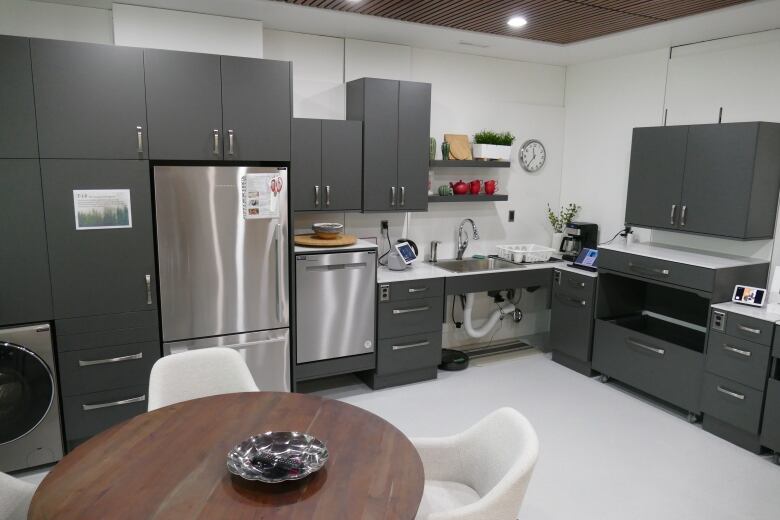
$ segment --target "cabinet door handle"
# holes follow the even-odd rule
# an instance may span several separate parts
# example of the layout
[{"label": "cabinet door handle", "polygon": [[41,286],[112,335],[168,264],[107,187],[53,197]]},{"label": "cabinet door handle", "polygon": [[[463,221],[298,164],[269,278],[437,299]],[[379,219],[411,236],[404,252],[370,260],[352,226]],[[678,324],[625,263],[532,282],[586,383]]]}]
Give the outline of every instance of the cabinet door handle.
[{"label": "cabinet door handle", "polygon": [[392,313],[395,315],[399,315],[411,313],[422,312],[430,310],[430,306],[422,306],[420,307],[411,308],[405,309],[393,309]]},{"label": "cabinet door handle", "polygon": [[282,238],[281,234],[282,228],[281,224],[276,224],[275,233],[276,250],[277,298],[277,318],[279,322],[283,322],[283,286],[284,282],[282,276],[282,266],[283,262],[282,255]]},{"label": "cabinet door handle", "polygon": [[740,400],[744,400],[745,399],[745,395],[730,390],[719,385],[717,387],[717,391],[724,394],[729,396]]},{"label": "cabinet door handle", "polygon": [[565,304],[572,306],[583,307],[587,306],[587,300],[582,300],[574,298],[564,296],[558,293],[557,296],[558,300]]},{"label": "cabinet door handle", "polygon": [[152,298],[151,279],[151,275],[146,273],[145,277],[146,293],[147,301],[147,305],[151,305],[152,303]]},{"label": "cabinet door handle", "polygon": [[640,272],[649,273],[647,274],[666,276],[670,275],[670,269],[653,268],[642,266],[629,262],[628,265],[629,269]]},{"label": "cabinet door handle", "polygon": [[665,355],[665,350],[660,348],[653,347],[648,345],[646,345],[631,338],[626,338],[626,342],[629,344],[661,356]]},{"label": "cabinet door handle", "polygon": [[739,324],[738,329],[742,331],[754,334],[759,335],[761,334],[761,330],[759,329],[749,327]]},{"label": "cabinet door handle", "polygon": [[401,186],[400,189],[400,205],[401,207],[405,206],[405,186]]},{"label": "cabinet door handle", "polygon": [[408,291],[409,293],[413,293],[424,292],[428,290],[428,287],[422,287],[418,288],[409,288]]},{"label": "cabinet door handle", "polygon": [[750,357],[752,356],[752,352],[740,349],[735,347],[728,344],[723,344],[724,351],[725,350],[746,357]]},{"label": "cabinet door handle", "polygon": [[670,225],[674,225],[675,223],[675,216],[676,214],[677,206],[678,205],[674,204],[671,206],[670,219]]},{"label": "cabinet door handle", "polygon": [[426,346],[430,344],[430,342],[426,340],[426,341],[417,342],[408,344],[398,345],[392,345],[392,350],[396,351],[397,350],[401,350],[410,348],[421,347]]},{"label": "cabinet door handle", "polygon": [[314,189],[314,203],[315,207],[319,207],[320,205],[320,186],[315,184]]},{"label": "cabinet door handle", "polygon": [[133,360],[143,359],[143,352],[135,354],[111,358],[95,360],[79,360],[78,363],[79,367],[83,367],[115,363]]},{"label": "cabinet door handle", "polygon": [[228,131],[228,153],[231,157],[234,153],[234,132],[231,128]]},{"label": "cabinet door handle", "polygon": [[395,186],[391,186],[390,191],[390,203],[391,207],[395,207],[396,203],[396,188]]},{"label": "cabinet door handle", "polygon": [[141,127],[140,125],[136,127],[137,135],[137,152],[142,155],[144,151],[143,146],[143,132],[142,125]]},{"label": "cabinet door handle", "polygon": [[683,205],[681,211],[680,225],[683,227],[686,225],[687,207],[686,205]]},{"label": "cabinet door handle", "polygon": [[331,199],[330,198],[331,188],[328,184],[325,187],[325,206],[329,208]]},{"label": "cabinet door handle", "polygon": [[217,129],[213,129],[213,154],[215,155],[219,155],[219,130]]},{"label": "cabinet door handle", "polygon": [[585,282],[578,282],[571,280],[569,280],[570,285],[574,287],[578,287],[583,288],[587,285],[586,284]]},{"label": "cabinet door handle", "polygon": [[103,403],[91,404],[82,404],[83,411],[87,411],[111,407],[126,405],[139,402],[142,402],[146,400],[146,395],[144,395],[117,401]]}]

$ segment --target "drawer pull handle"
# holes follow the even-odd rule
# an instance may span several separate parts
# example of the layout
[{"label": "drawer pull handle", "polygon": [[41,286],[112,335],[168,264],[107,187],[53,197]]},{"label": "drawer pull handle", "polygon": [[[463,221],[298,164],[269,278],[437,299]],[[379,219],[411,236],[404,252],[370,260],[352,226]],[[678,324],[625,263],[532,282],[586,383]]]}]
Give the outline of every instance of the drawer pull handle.
[{"label": "drawer pull handle", "polygon": [[660,348],[649,346],[639,342],[631,338],[626,338],[626,342],[632,345],[661,356],[665,355],[665,350]]},{"label": "drawer pull handle", "polygon": [[401,345],[394,345],[392,346],[392,350],[396,351],[397,350],[401,350],[410,348],[421,347],[429,345],[431,343],[428,341],[423,341],[419,342]]},{"label": "drawer pull handle", "polygon": [[747,357],[751,357],[752,353],[749,351],[743,350],[727,344],[723,345],[724,350],[735,353],[736,354]]},{"label": "drawer pull handle", "polygon": [[424,312],[430,310],[430,306],[421,306],[423,307],[419,307],[404,309],[393,309],[393,311],[392,311],[394,315],[398,315],[419,312]]},{"label": "drawer pull handle", "polygon": [[428,290],[428,287],[423,287],[419,288],[409,288],[408,291],[409,293],[413,293],[424,292]]},{"label": "drawer pull handle", "polygon": [[137,153],[142,154],[143,154],[144,150],[143,145],[143,130],[142,126],[138,126],[136,127],[137,137]]},{"label": "drawer pull handle", "polygon": [[574,286],[572,287],[578,287],[583,288],[587,285],[586,284],[585,282],[579,282],[571,281],[570,279],[570,285]]},{"label": "drawer pull handle", "polygon": [[138,360],[143,358],[143,352],[135,354],[111,358],[95,360],[78,360],[79,367],[83,367],[115,363],[126,361],[134,360]]},{"label": "drawer pull handle", "polygon": [[571,306],[584,307],[588,304],[587,300],[582,300],[574,298],[569,297],[565,297],[559,294],[557,296],[559,300],[563,303]]},{"label": "drawer pull handle", "polygon": [[717,387],[717,391],[724,394],[729,396],[740,400],[744,400],[745,399],[745,395],[729,390],[719,385]]},{"label": "drawer pull handle", "polygon": [[670,275],[670,269],[651,268],[634,264],[633,262],[629,262],[628,267],[633,270],[640,272],[644,272],[653,275],[657,275],[666,276]]},{"label": "drawer pull handle", "polygon": [[147,302],[146,300],[147,305],[151,305],[152,303],[152,296],[151,279],[151,275],[146,273],[145,277],[146,293]]},{"label": "drawer pull handle", "polygon": [[739,330],[750,333],[759,335],[761,334],[761,330],[759,329],[748,327],[740,324],[738,327]]},{"label": "drawer pull handle", "polygon": [[90,404],[82,404],[83,411],[89,411],[99,409],[131,404],[146,401],[146,394],[139,396],[122,400],[104,403]]}]

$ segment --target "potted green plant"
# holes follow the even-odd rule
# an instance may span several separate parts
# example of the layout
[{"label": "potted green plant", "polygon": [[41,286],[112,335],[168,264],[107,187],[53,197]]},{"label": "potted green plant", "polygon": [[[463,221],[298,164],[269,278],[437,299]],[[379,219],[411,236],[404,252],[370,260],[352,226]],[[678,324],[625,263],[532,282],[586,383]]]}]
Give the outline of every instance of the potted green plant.
[{"label": "potted green plant", "polygon": [[509,161],[511,156],[511,146],[516,138],[509,132],[497,132],[488,130],[484,130],[474,134],[474,143],[472,146],[472,154],[475,159],[488,160],[500,160]]},{"label": "potted green plant", "polygon": [[553,211],[548,202],[547,209],[547,217],[553,229],[553,235],[551,245],[551,247],[557,251],[559,250],[563,237],[563,231],[566,225],[572,222],[582,207],[574,203],[570,203],[565,207],[561,207],[560,211],[557,214]]}]

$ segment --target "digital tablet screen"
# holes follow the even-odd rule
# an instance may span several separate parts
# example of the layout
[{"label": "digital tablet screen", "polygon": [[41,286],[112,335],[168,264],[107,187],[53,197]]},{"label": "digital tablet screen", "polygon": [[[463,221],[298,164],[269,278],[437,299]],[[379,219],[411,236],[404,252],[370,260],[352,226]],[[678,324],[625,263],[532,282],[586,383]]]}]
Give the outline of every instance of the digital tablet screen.
[{"label": "digital tablet screen", "polygon": [[411,246],[408,242],[403,242],[394,246],[398,252],[403,260],[407,265],[412,263],[417,257],[414,252],[413,248]]}]

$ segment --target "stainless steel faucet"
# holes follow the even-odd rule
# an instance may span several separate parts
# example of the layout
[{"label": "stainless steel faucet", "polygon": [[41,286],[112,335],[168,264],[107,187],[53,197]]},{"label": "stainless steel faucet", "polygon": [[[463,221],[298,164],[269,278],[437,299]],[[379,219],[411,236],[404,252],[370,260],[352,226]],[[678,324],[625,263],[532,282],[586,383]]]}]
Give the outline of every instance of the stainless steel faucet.
[{"label": "stainless steel faucet", "polygon": [[464,226],[466,223],[470,223],[473,231],[473,240],[479,240],[479,235],[477,227],[474,221],[469,218],[465,218],[461,223],[459,227],[458,234],[458,247],[457,260],[463,260],[463,255],[467,247],[469,242],[468,233],[464,233]]}]

